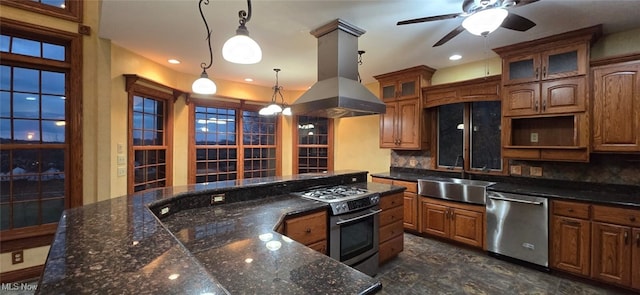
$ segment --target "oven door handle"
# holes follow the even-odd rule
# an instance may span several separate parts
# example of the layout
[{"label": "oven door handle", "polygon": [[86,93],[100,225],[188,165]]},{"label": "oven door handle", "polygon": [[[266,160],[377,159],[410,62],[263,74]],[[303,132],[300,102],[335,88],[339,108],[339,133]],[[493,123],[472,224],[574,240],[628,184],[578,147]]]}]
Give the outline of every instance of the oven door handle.
[{"label": "oven door handle", "polygon": [[342,224],[351,222],[359,220],[382,212],[382,210],[371,211],[370,209],[370,212],[366,214],[358,216],[358,217],[352,218],[345,220],[341,219],[335,223],[337,224],[335,225],[340,225]]},{"label": "oven door handle", "polygon": [[493,200],[497,200],[504,201],[521,203],[528,204],[536,205],[540,205],[544,202],[536,201],[531,201],[519,199],[509,198],[503,197],[499,197],[489,196],[488,198]]}]

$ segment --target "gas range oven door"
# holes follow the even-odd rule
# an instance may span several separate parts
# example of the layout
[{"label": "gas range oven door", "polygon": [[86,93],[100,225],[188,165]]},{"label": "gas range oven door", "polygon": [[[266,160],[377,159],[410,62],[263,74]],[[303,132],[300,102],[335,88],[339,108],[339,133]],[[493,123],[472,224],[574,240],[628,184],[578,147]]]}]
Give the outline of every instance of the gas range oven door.
[{"label": "gas range oven door", "polygon": [[378,237],[379,223],[379,214],[381,211],[377,205],[376,206],[361,210],[351,213],[331,216],[330,221],[330,231],[329,252],[331,257],[355,268],[371,276],[377,274],[378,264],[379,236]]}]

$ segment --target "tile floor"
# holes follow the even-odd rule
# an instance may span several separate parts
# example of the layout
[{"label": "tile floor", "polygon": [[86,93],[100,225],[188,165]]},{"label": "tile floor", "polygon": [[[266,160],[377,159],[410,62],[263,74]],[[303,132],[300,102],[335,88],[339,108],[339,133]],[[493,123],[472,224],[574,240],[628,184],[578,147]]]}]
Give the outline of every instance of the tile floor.
[{"label": "tile floor", "polygon": [[633,292],[622,289],[608,287],[601,284],[591,283],[565,275],[558,276],[519,265],[489,256],[485,252],[451,244],[434,239],[421,237],[405,233],[404,251],[396,258],[381,267],[376,277],[382,282],[384,288],[377,294],[421,294],[550,294],[634,294]]}]

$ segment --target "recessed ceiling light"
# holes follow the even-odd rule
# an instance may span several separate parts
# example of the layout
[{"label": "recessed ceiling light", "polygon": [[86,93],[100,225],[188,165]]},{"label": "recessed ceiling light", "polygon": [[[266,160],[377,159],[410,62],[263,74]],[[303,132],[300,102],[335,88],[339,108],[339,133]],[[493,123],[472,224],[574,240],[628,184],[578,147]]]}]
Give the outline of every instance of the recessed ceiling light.
[{"label": "recessed ceiling light", "polygon": [[251,78],[245,78],[244,81],[248,82],[252,82],[255,81]]},{"label": "recessed ceiling light", "polygon": [[455,54],[451,56],[450,55],[449,60],[456,61],[454,60],[459,60],[463,57],[461,55]]},{"label": "recessed ceiling light", "polygon": [[175,59],[170,59],[167,61],[171,64],[180,64],[180,61]]}]

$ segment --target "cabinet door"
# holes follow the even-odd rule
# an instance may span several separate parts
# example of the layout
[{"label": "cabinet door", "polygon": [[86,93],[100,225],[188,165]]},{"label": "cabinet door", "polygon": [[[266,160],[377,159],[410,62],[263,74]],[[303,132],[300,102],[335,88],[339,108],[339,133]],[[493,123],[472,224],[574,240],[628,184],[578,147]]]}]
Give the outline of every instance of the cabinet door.
[{"label": "cabinet door", "polygon": [[636,289],[640,289],[640,228],[634,228],[632,234],[633,232],[632,259],[631,261],[632,265],[632,287]]},{"label": "cabinet door", "polygon": [[523,84],[504,87],[503,110],[503,116],[517,116],[538,114],[540,110],[540,87],[539,83],[530,83],[528,84]]},{"label": "cabinet door", "polygon": [[404,228],[411,230],[418,230],[418,201],[418,197],[416,193],[410,192],[404,192],[404,206],[403,204],[404,211]]},{"label": "cabinet door", "polygon": [[398,94],[398,99],[405,99],[418,98],[420,95],[419,91],[420,91],[420,76],[412,76],[398,80],[399,89]]},{"label": "cabinet door", "polygon": [[380,148],[392,148],[396,147],[398,142],[396,136],[396,122],[398,114],[397,109],[398,103],[386,103],[386,113],[380,117]]},{"label": "cabinet door", "polygon": [[590,268],[589,269],[590,253],[590,221],[580,219],[558,216],[554,216],[552,222],[552,233],[551,266],[555,268],[576,274],[585,276],[589,276]]},{"label": "cabinet door", "polygon": [[541,58],[542,67],[541,78],[543,80],[553,79],[572,76],[584,75],[586,74],[588,61],[587,56],[587,45],[581,43],[581,44],[558,48],[543,52]]},{"label": "cabinet door", "polygon": [[515,56],[504,59],[503,74],[503,84],[506,85],[521,83],[526,82],[538,81],[540,77],[540,54],[529,54],[527,55]]},{"label": "cabinet door", "polygon": [[422,109],[420,106],[420,99],[414,99],[412,100],[402,101],[398,102],[398,116],[396,119],[398,135],[398,138],[400,142],[399,148],[408,149],[420,149],[420,131],[420,121]]},{"label": "cabinet door", "polygon": [[445,206],[433,204],[426,202],[422,201],[421,204],[421,230],[420,232],[442,237],[448,237],[449,227],[448,212],[449,208]]},{"label": "cabinet door", "polygon": [[397,91],[397,84],[395,80],[388,80],[386,81],[380,81],[380,92],[381,98],[383,101],[388,100],[395,100],[398,94]]},{"label": "cabinet door", "polygon": [[323,210],[322,212],[314,213],[299,217],[288,219],[285,222],[285,235],[303,244],[308,245],[322,240],[326,240],[327,236],[327,214]]},{"label": "cabinet door", "polygon": [[561,113],[582,112],[586,110],[585,104],[586,98],[586,77],[576,77],[551,81],[542,83],[541,96],[542,94],[540,109],[542,113]]},{"label": "cabinet door", "polygon": [[456,208],[451,210],[449,216],[451,220],[450,232],[450,236],[453,240],[477,247],[482,247],[483,243],[483,236],[484,230],[483,213]]},{"label": "cabinet door", "polygon": [[631,250],[629,243],[631,239],[631,229],[628,227],[596,222],[592,222],[592,277],[596,279],[625,286],[629,286],[631,281]]},{"label": "cabinet door", "polygon": [[622,152],[631,151],[640,151],[640,62],[598,68],[593,71],[593,90],[594,94],[593,117],[593,151],[618,151]]}]

